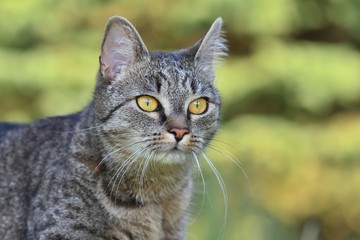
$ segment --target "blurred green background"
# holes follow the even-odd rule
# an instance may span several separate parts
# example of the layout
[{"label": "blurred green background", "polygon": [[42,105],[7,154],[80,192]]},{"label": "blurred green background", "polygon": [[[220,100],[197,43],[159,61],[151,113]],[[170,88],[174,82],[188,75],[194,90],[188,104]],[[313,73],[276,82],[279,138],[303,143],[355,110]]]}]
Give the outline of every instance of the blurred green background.
[{"label": "blurred green background", "polygon": [[[203,188],[199,176],[194,207],[194,220],[189,229],[188,239],[217,239],[222,232],[221,239],[268,240],[360,240],[360,0],[235,0],[157,1],[135,0],[130,1],[70,0],[47,1],[37,0],[1,0],[0,5],[0,121],[28,122],[51,115],[60,115],[79,110],[91,99],[98,63],[99,48],[106,20],[113,15],[121,15],[133,22],[150,50],[170,50],[188,46],[206,32],[215,18],[221,15],[224,19],[230,51],[225,64],[217,69],[217,85],[223,97],[223,116],[222,127],[207,153],[224,178],[229,197],[227,223],[223,232],[224,201],[215,177],[202,158],[202,163],[206,184],[206,192],[202,208]],[[233,162],[234,157],[240,161],[249,178],[250,184],[243,173]]]}]

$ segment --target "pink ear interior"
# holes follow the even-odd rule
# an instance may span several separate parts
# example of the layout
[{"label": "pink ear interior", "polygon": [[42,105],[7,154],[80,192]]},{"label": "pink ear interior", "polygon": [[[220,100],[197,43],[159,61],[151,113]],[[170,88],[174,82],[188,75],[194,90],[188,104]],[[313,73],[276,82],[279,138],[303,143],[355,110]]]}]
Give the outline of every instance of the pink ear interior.
[{"label": "pink ear interior", "polygon": [[135,28],[129,23],[126,19],[118,17],[112,17],[108,22],[105,32],[100,59],[100,70],[103,77],[108,80],[112,81],[116,79],[119,74],[126,70],[126,68],[144,56],[148,54],[147,50]]},{"label": "pink ear interior", "polygon": [[113,80],[115,79],[116,75],[120,73],[124,67],[133,61],[135,56],[134,49],[134,43],[129,34],[117,23],[114,23],[109,26],[106,33],[102,48],[101,59],[100,57],[101,64],[100,69],[102,74],[106,79]]},{"label": "pink ear interior", "polygon": [[122,50],[117,48],[116,46],[108,46],[105,41],[100,59],[101,67],[100,65],[100,70],[102,74],[105,78],[110,80],[114,80],[116,76],[116,74],[120,73],[122,69],[123,68],[129,63],[132,61],[130,58],[126,59],[122,59],[120,54],[117,52]]}]

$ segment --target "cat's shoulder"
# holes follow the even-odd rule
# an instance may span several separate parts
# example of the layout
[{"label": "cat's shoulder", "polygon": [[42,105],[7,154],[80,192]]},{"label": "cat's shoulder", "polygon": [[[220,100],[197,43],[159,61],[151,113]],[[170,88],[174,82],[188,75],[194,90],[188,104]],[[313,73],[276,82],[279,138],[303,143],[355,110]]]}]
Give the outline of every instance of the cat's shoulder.
[{"label": "cat's shoulder", "polygon": [[17,130],[22,128],[26,126],[25,124],[14,123],[4,122],[0,122],[0,132],[4,133],[4,132]]},{"label": "cat's shoulder", "polygon": [[30,128],[36,131],[53,131],[58,132],[67,131],[71,130],[74,126],[79,120],[80,116],[79,117],[80,113],[75,113],[73,114],[61,116],[55,116],[37,120],[30,124],[29,125]]},{"label": "cat's shoulder", "polygon": [[72,115],[50,117],[42,119],[37,120],[31,123],[26,124],[6,122],[0,122],[0,139],[9,138],[28,138],[32,136],[37,136],[37,138],[42,136],[55,135],[58,133],[62,133],[67,131],[71,131],[77,121],[79,117],[78,114],[70,114]]}]

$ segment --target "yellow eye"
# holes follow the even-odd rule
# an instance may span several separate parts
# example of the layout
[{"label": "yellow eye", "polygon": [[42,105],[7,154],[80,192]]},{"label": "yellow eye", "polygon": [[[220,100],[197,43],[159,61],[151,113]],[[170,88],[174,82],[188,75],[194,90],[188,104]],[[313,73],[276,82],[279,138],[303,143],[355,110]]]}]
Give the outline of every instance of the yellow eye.
[{"label": "yellow eye", "polygon": [[188,109],[190,113],[195,114],[202,114],[207,110],[208,106],[208,101],[204,98],[198,98],[194,100],[189,104],[189,105]]},{"label": "yellow eye", "polygon": [[145,111],[150,112],[155,111],[158,107],[159,105],[158,100],[153,97],[145,95],[141,96],[138,96],[136,100],[139,107],[141,109]]}]

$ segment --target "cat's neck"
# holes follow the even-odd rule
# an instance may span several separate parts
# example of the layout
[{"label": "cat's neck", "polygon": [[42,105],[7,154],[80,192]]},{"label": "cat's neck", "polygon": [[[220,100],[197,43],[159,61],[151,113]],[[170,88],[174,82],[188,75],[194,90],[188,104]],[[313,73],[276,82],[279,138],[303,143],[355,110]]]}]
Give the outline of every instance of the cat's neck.
[{"label": "cat's neck", "polygon": [[95,116],[94,104],[92,100],[85,109],[78,114],[78,119],[77,123],[70,132],[73,135],[71,145],[71,151],[76,160],[83,163],[91,169],[95,169],[97,163],[97,159],[101,158],[101,151],[102,147],[100,139],[98,138],[97,129],[102,126],[96,125]]},{"label": "cat's neck", "polygon": [[[114,202],[133,202],[140,203],[155,202],[159,203],[168,198],[183,191],[185,188],[189,187],[189,183],[192,179],[192,169],[193,165],[191,161],[187,161],[183,163],[173,164],[168,164],[157,161],[153,161],[144,169],[144,161],[147,159],[138,159],[138,161],[130,166],[129,167],[118,164],[118,167],[111,166],[111,167],[106,166],[102,168],[99,174],[101,177],[102,185],[102,189],[107,196]],[[119,169],[123,169],[124,172],[119,172]]]}]

